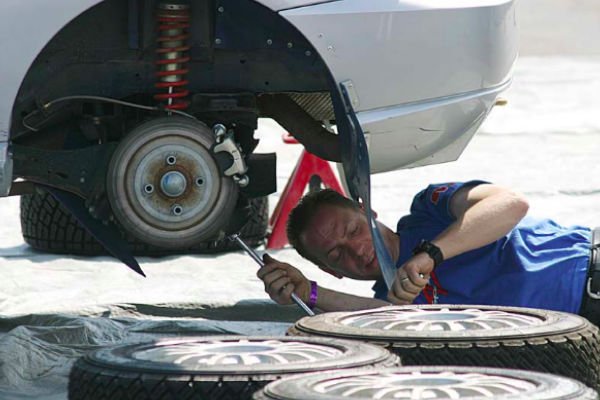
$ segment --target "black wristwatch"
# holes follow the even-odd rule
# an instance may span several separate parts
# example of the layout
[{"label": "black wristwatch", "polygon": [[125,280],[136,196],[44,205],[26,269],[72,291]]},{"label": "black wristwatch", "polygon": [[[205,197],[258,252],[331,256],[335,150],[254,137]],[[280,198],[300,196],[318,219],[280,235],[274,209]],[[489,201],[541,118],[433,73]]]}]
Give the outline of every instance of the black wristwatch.
[{"label": "black wristwatch", "polygon": [[426,240],[422,240],[413,250],[413,255],[421,253],[427,253],[434,262],[434,268],[443,262],[444,258],[440,248],[430,242]]}]

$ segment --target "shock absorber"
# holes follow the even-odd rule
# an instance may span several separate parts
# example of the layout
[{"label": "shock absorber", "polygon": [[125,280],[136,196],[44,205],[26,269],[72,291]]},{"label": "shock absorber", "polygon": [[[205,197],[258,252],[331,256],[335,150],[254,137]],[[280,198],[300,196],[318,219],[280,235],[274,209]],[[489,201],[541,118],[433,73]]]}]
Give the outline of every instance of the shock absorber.
[{"label": "shock absorber", "polygon": [[187,109],[189,103],[185,98],[190,94],[186,87],[189,82],[186,78],[188,71],[187,64],[191,58],[187,53],[190,48],[188,42],[189,36],[188,29],[190,25],[190,15],[189,4],[182,2],[171,2],[167,3],[159,3],[156,17],[158,22],[157,53],[156,64],[158,68],[156,75],[159,81],[154,85],[163,92],[153,96],[162,103],[166,109],[177,110]]}]

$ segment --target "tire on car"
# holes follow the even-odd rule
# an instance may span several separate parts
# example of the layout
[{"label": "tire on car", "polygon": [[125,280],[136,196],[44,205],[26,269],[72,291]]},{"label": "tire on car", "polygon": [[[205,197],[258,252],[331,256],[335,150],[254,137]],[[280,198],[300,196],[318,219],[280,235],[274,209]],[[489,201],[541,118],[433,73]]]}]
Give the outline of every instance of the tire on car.
[{"label": "tire on car", "polygon": [[71,370],[69,378],[69,400],[83,399],[90,400],[131,398],[140,399],[167,399],[239,400],[250,399],[253,393],[274,380],[303,373],[349,368],[391,367],[400,365],[399,358],[380,347],[358,342],[333,339],[297,337],[269,337],[214,336],[208,337],[167,338],[147,343],[123,345],[104,348],[87,354],[76,361]]},{"label": "tire on car", "polygon": [[551,374],[519,370],[497,369],[477,367],[443,367],[421,366],[420,367],[378,368],[367,370],[349,370],[296,376],[272,382],[254,395],[253,400],[335,400],[349,399],[356,400],[379,399],[455,399],[550,400],[589,400],[598,399],[598,394],[592,389],[575,380]]},{"label": "tire on car", "polygon": [[452,365],[498,367],[513,368],[553,373],[576,379],[595,389],[600,389],[600,339],[598,328],[580,316],[561,312],[526,308],[461,305],[414,305],[410,306],[393,306],[355,312],[340,312],[323,314],[298,320],[287,332],[292,335],[340,338],[365,341],[383,346],[402,358],[403,365]]},{"label": "tire on car", "polygon": [[[20,220],[24,241],[35,250],[48,253],[94,256],[107,254],[104,248],[86,229],[81,226],[74,216],[46,191],[38,189],[35,193],[21,196],[20,203]],[[140,240],[125,232],[121,226],[117,224],[117,228],[122,238],[127,241],[134,254],[140,256],[160,256],[172,254],[193,253],[198,254],[215,253],[238,250],[238,246],[227,238],[216,240],[202,241],[197,244],[186,249],[170,249],[151,245]],[[248,218],[240,230],[240,237],[253,248],[263,244],[267,232],[269,211],[268,196],[248,200]]]}]

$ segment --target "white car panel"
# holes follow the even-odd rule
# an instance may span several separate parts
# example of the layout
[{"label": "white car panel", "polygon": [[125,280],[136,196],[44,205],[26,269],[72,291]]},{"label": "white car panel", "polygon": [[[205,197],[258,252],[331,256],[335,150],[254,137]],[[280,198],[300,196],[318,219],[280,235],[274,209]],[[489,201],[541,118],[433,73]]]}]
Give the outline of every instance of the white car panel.
[{"label": "white car panel", "polygon": [[[497,95],[507,87],[517,55],[518,41],[514,0],[461,0],[449,2],[435,2],[419,0],[345,0],[331,4],[326,4],[285,11],[280,13],[297,27],[317,49],[338,82],[342,82],[349,91],[355,111],[367,138],[372,172],[381,172],[456,160],[493,106]],[[347,40],[350,32],[353,40]]]},{"label": "white car panel", "polygon": [[[316,48],[338,82],[351,79],[360,102],[357,112],[452,95],[496,86],[505,81],[517,56],[518,35],[515,18],[515,6],[513,0],[463,0],[448,2],[393,0],[346,0],[285,11],[280,13],[297,27]],[[347,39],[351,32],[352,40]]]},{"label": "white car panel", "polygon": [[370,154],[371,172],[375,173],[453,161],[458,158],[493,106],[498,94],[509,86],[510,80],[493,88],[434,100],[363,112],[359,112],[357,116],[365,133]]},{"label": "white car panel", "polygon": [[0,12],[0,51],[2,55],[0,59],[0,88],[2,88],[2,96],[0,100],[0,141],[7,141],[13,104],[22,81],[34,60],[51,38],[73,19],[102,0],[61,0],[59,5],[57,1],[37,0],[2,0],[2,12]]}]

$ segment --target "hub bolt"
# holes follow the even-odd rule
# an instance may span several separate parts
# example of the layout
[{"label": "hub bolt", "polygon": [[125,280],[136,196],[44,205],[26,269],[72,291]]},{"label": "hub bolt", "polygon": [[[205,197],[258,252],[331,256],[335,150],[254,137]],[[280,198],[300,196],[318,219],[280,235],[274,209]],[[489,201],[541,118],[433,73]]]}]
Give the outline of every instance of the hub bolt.
[{"label": "hub bolt", "polygon": [[147,184],[144,186],[144,190],[146,194],[152,194],[154,191],[154,186],[151,184]]},{"label": "hub bolt", "polygon": [[174,204],[171,209],[172,213],[177,216],[181,215],[183,213],[183,209],[181,205],[177,204]]}]

